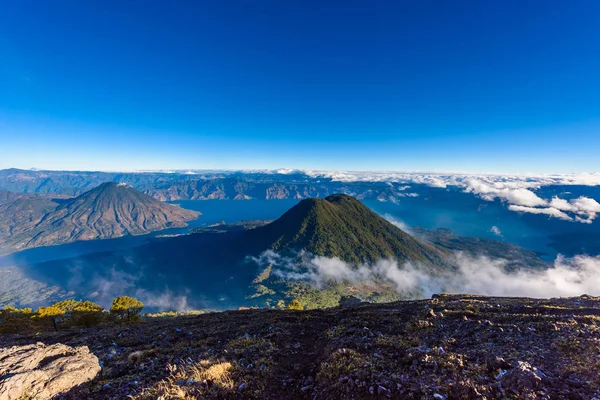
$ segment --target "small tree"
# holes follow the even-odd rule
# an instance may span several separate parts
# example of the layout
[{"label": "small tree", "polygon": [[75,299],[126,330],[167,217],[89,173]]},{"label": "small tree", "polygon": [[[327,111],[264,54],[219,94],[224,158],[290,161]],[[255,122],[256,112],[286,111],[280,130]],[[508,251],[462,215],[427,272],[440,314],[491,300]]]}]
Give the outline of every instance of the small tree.
[{"label": "small tree", "polygon": [[137,299],[127,296],[121,296],[114,299],[110,308],[110,312],[118,318],[122,320],[126,320],[127,322],[131,322],[139,319],[139,315],[143,308],[143,303]]},{"label": "small tree", "polygon": [[58,331],[58,324],[64,320],[65,314],[65,309],[57,305],[58,303],[50,306],[37,308],[34,318],[43,321],[47,321],[52,324],[52,326],[55,331]]},{"label": "small tree", "polygon": [[290,310],[303,310],[304,308],[302,304],[299,300],[295,299],[294,299],[288,304],[287,309]]},{"label": "small tree", "polygon": [[104,312],[105,310],[99,305],[91,301],[80,302],[74,306],[71,313],[72,323],[78,326],[90,327],[99,324],[102,320],[105,314]]}]

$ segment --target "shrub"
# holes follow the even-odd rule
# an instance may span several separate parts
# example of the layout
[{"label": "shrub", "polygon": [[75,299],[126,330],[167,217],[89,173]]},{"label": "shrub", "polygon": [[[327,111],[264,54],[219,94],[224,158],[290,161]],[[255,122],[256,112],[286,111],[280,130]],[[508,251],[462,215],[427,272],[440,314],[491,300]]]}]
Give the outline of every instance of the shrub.
[{"label": "shrub", "polygon": [[30,330],[33,326],[33,321],[31,320],[32,312],[32,308],[24,308],[20,309],[10,306],[6,306],[0,313],[0,332],[5,333],[16,333]]},{"label": "shrub", "polygon": [[73,325],[80,326],[89,327],[97,325],[104,319],[105,314],[105,310],[99,305],[91,301],[85,301],[83,302],[79,302],[72,310],[71,317]]},{"label": "shrub", "polygon": [[139,320],[141,312],[143,308],[143,303],[140,301],[138,299],[126,296],[121,296],[114,299],[112,305],[110,309],[111,314],[115,315],[118,319],[129,322]]},{"label": "shrub", "polygon": [[89,301],[64,300],[47,307],[40,307],[35,314],[35,318],[43,321],[45,320],[52,324],[53,327],[56,331],[60,325],[90,327],[99,324],[104,318],[104,310],[99,304]]},{"label": "shrub", "polygon": [[55,304],[50,306],[44,307],[39,307],[34,316],[32,317],[37,320],[42,322],[44,326],[51,325],[55,331],[58,331],[58,325],[62,323],[65,319],[65,309],[58,306]]},{"label": "shrub", "polygon": [[301,302],[295,299],[288,304],[287,309],[290,310],[303,310],[304,308]]}]

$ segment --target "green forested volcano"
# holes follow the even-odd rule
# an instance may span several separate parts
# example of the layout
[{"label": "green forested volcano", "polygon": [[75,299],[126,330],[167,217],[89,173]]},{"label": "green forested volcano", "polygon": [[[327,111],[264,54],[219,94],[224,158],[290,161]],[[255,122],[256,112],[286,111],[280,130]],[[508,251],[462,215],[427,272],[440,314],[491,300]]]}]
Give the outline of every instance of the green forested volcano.
[{"label": "green forested volcano", "polygon": [[253,236],[263,237],[274,251],[295,250],[303,250],[319,256],[337,257],[347,262],[373,262],[385,258],[415,261],[439,265],[442,261],[442,252],[433,245],[419,241],[378,215],[353,197],[341,194],[335,194],[323,199],[309,199],[303,200],[277,220],[268,225],[248,232]]}]

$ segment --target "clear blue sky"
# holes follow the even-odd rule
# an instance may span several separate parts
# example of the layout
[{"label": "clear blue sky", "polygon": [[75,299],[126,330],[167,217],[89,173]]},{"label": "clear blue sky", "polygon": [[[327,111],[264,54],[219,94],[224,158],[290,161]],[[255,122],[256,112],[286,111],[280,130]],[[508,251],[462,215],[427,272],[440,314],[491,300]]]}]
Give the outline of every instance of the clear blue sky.
[{"label": "clear blue sky", "polygon": [[186,168],[272,168],[281,167],[365,170],[423,170],[485,172],[567,172],[600,170],[600,1],[592,0],[404,1],[260,1],[155,1],[5,0],[0,10],[0,167],[120,170]]}]

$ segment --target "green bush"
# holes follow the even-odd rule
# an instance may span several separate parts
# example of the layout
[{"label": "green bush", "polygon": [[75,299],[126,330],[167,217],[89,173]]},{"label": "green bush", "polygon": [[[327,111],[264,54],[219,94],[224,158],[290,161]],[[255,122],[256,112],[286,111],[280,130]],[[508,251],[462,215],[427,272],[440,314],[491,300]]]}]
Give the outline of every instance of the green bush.
[{"label": "green bush", "polygon": [[41,324],[43,328],[52,327],[56,331],[58,331],[58,326],[64,322],[65,318],[65,310],[55,304],[50,306],[44,307],[39,307],[33,316],[34,319]]},{"label": "green bush", "polygon": [[72,309],[71,316],[72,323],[76,326],[91,327],[99,324],[103,321],[106,314],[104,309],[99,305],[93,302],[89,301],[83,301],[85,302],[80,302]]},{"label": "green bush", "polygon": [[60,326],[71,327],[89,327],[97,325],[102,322],[105,316],[105,311],[99,304],[89,301],[64,300],[47,307],[40,307],[35,313],[34,318],[41,321],[44,326],[52,326],[56,331]]},{"label": "green bush", "polygon": [[24,308],[20,309],[10,306],[6,306],[0,313],[0,333],[17,333],[30,330],[33,328],[33,321],[31,320],[32,312],[32,308]]},{"label": "green bush", "polygon": [[112,305],[110,309],[110,313],[114,315],[118,319],[122,321],[131,322],[136,321],[140,319],[140,314],[143,308],[143,303],[140,301],[138,299],[126,296],[121,296],[114,299]]},{"label": "green bush", "polygon": [[304,308],[301,302],[295,299],[288,304],[287,309],[290,310],[303,310]]}]

